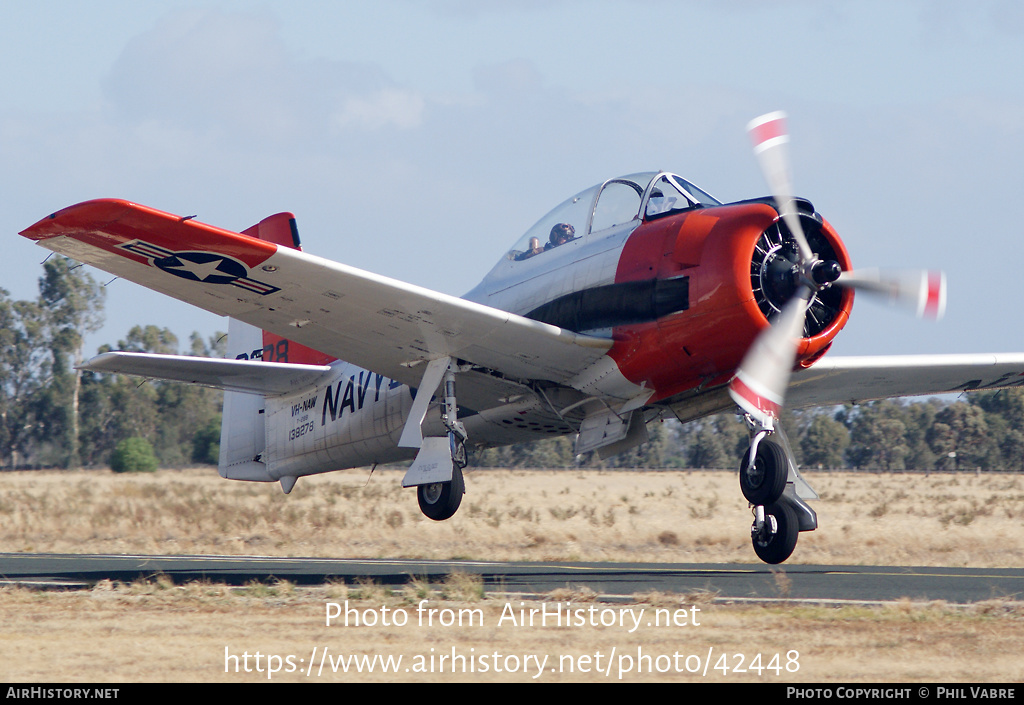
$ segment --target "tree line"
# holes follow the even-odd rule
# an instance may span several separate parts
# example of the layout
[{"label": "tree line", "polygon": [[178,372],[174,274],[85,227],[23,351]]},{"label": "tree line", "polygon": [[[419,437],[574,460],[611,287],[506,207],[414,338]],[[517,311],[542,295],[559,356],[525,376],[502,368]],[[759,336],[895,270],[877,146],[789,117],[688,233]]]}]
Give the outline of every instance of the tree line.
[{"label": "tree line", "polygon": [[[119,445],[133,439],[144,439],[162,468],[217,463],[222,393],[209,388],[76,370],[84,358],[84,336],[98,330],[103,320],[104,291],[83,268],[64,257],[50,257],[44,262],[37,299],[17,302],[0,288],[0,464],[4,467],[108,467]],[[781,422],[802,467],[891,471],[938,470],[1024,471],[1024,388],[966,394],[953,400],[882,401],[836,408],[786,412]],[[577,458],[571,437],[552,438],[532,443],[474,451],[470,462],[477,467],[560,468],[736,468],[749,443],[745,424],[737,414],[721,414],[681,425],[673,420],[648,424],[650,441],[621,455],[601,461],[595,452]],[[125,339],[99,349],[223,357],[226,337],[219,333],[206,340],[193,332],[184,351],[172,331],[150,325],[133,326]]]},{"label": "tree line", "polygon": [[[54,467],[67,468],[109,466],[117,446],[132,439],[142,439],[152,450],[160,466],[171,467],[218,462],[222,394],[216,390],[189,385],[142,381],[132,377],[96,374],[75,369],[85,360],[84,337],[101,328],[106,292],[81,266],[66,258],[51,255],[44,263],[36,300],[12,300],[8,292],[0,288],[0,465],[6,468]],[[177,354],[179,345],[173,332],[150,325],[133,327],[124,340],[102,346],[98,352],[113,350]],[[216,333],[208,342],[193,332],[186,354],[223,357],[224,337]]]},{"label": "tree line", "polygon": [[[805,468],[869,470],[890,472],[964,470],[1024,472],[1024,388],[966,394],[954,399],[933,398],[913,401],[886,400],[840,407],[784,412],[780,423],[788,436],[798,465]],[[684,425],[672,420],[648,423],[649,442],[617,457],[601,460],[595,452],[583,457],[573,456],[571,439],[561,438],[486,450],[475,455],[475,464],[490,467],[721,468],[737,468],[750,443],[746,425],[738,414],[730,413],[707,417]]]}]

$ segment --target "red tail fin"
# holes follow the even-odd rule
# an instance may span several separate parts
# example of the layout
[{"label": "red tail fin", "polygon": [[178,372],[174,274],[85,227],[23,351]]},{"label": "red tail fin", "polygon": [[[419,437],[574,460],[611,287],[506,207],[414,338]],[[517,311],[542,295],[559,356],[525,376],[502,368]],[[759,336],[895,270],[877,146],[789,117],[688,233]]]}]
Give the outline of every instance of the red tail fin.
[{"label": "red tail fin", "polygon": [[[274,334],[264,331],[262,360],[270,362],[287,362],[304,364],[325,365],[338,359]],[[270,216],[242,232],[246,235],[293,249],[301,250],[301,246],[294,214],[285,212]]]}]

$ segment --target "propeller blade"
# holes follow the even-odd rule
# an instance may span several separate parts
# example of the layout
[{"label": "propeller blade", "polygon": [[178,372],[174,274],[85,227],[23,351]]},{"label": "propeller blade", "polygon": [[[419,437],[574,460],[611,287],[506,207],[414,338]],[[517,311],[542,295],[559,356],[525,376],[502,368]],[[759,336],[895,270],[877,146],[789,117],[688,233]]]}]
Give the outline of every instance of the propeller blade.
[{"label": "propeller blade", "polygon": [[729,384],[729,393],[734,402],[764,428],[770,431],[781,410],[792,371],[794,367],[805,320],[810,303],[817,292],[834,283],[839,285],[886,295],[891,301],[912,306],[920,317],[940,318],[944,313],[946,298],[944,274],[940,272],[873,269],[841,272],[837,262],[821,262],[809,246],[794,205],[786,145],[789,141],[785,112],[773,112],[754,119],[747,126],[758,161],[780,214],[796,241],[799,253],[800,282],[798,291],[784,306],[773,324],[760,333],[747,351],[737,372]]},{"label": "propeller blade", "polygon": [[945,274],[940,271],[912,270],[892,270],[873,268],[843,272],[836,282],[841,285],[887,296],[891,302],[911,307],[920,318],[940,319],[944,313],[946,302],[946,283]]},{"label": "propeller blade", "polygon": [[773,325],[761,332],[750,347],[729,387],[730,396],[743,410],[764,425],[768,425],[769,419],[777,419],[784,400],[789,378],[795,363],[798,346],[811,293],[806,287],[802,287],[800,294],[792,298],[784,307]]},{"label": "propeller blade", "polygon": [[787,148],[789,137],[786,124],[786,114],[780,110],[757,117],[748,123],[747,129],[754,146],[754,151],[765,179],[781,216],[797,242],[801,261],[805,265],[814,261],[814,255],[805,236],[797,213],[793,205],[793,192],[791,181]]}]

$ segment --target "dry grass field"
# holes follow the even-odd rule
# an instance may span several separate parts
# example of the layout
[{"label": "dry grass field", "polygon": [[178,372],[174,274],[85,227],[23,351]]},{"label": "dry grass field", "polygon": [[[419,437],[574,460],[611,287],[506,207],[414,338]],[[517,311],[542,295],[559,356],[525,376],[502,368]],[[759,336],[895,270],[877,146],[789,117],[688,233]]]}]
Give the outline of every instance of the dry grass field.
[{"label": "dry grass field", "polygon": [[[527,560],[706,562],[756,562],[749,540],[750,512],[740,493],[734,472],[480,471],[466,473],[467,493],[458,514],[447,522],[432,522],[419,513],[414,491],[400,488],[401,470],[355,470],[300,479],[290,496],[282,493],[278,485],[225,481],[210,469],[119,475],[103,471],[0,473],[0,551],[13,552],[110,553],[207,553],[248,555]],[[823,473],[808,477],[823,499],[812,504],[819,516],[819,530],[803,534],[790,563],[1019,567],[1024,549],[1024,477],[1014,474],[877,474]]]},{"label": "dry grass field", "polygon": [[[708,595],[637,595],[630,605],[606,605],[585,592],[554,593],[534,602],[483,593],[478,582],[456,575],[441,590],[414,583],[394,592],[374,585],[300,588],[285,584],[239,588],[202,584],[175,586],[160,580],[129,585],[102,583],[91,590],[60,593],[0,588],[0,682],[267,681],[521,681],[992,682],[1024,680],[1024,604],[1009,599],[964,606],[902,602],[883,607],[734,606],[717,603]],[[746,533],[751,519],[731,472],[476,471],[467,475],[467,494],[457,516],[439,524],[421,517],[412,491],[399,488],[400,471],[351,471],[300,480],[292,494],[285,497],[277,486],[227,482],[208,469],[119,476],[106,472],[0,473],[0,550],[7,552],[209,553],[251,555],[509,559],[755,562]],[[808,478],[823,497],[814,504],[822,528],[802,537],[791,563],[994,566],[1019,566],[1024,554],[1024,478],[1018,475],[931,475],[816,474]],[[567,605],[624,621],[530,628],[509,622],[506,611]],[[405,624],[347,626],[324,623],[327,604],[347,602],[365,618],[406,617]],[[699,610],[699,624],[652,627],[648,619],[656,611]],[[436,623],[419,625],[417,607],[422,600],[438,611]],[[378,659],[359,674],[349,655]],[[642,609],[646,620],[632,631],[627,618]],[[464,616],[464,624],[443,625],[443,617]]]}]

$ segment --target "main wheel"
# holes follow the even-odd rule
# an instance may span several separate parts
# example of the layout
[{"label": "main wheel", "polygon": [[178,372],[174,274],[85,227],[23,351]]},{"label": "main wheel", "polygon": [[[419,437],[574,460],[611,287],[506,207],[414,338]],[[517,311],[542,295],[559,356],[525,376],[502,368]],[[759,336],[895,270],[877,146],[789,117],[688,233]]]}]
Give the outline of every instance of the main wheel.
[{"label": "main wheel", "polygon": [[777,502],[784,492],[788,475],[788,465],[785,453],[779,445],[765,438],[758,445],[754,464],[752,468],[748,468],[750,450],[744,454],[739,471],[740,484],[743,495],[752,505],[768,505]]},{"label": "main wheel", "polygon": [[[756,533],[752,531],[752,542],[755,553],[763,562],[771,564],[778,564],[784,562],[792,553],[797,543],[799,532],[798,520],[796,514],[790,506],[784,503],[777,503],[765,508],[765,523],[760,532]],[[775,532],[772,532],[772,516],[775,520]]]},{"label": "main wheel", "polygon": [[451,481],[426,484],[418,486],[417,493],[419,506],[424,515],[435,521],[443,521],[454,515],[459,507],[465,490],[464,482],[461,468],[455,463]]}]

